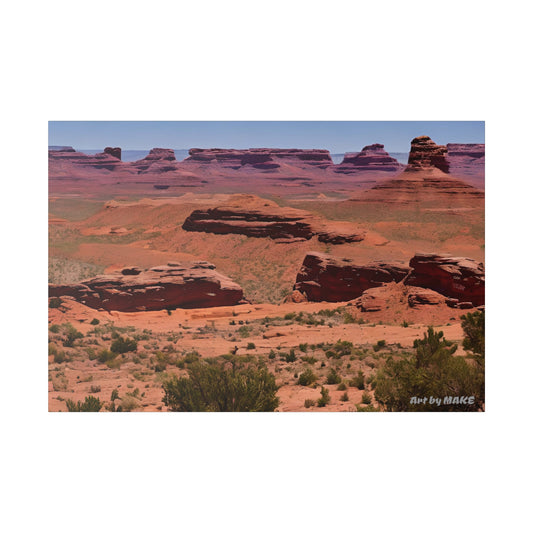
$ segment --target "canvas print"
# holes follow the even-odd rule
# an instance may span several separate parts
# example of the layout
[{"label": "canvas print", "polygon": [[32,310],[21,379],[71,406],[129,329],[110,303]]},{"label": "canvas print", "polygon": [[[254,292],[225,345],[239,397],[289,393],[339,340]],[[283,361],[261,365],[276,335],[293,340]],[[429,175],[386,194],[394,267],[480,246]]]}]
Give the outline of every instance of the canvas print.
[{"label": "canvas print", "polygon": [[49,122],[49,192],[48,411],[77,412],[193,412],[264,411],[287,412],[485,411],[485,319],[484,224],[485,155],[484,122],[122,122]]}]

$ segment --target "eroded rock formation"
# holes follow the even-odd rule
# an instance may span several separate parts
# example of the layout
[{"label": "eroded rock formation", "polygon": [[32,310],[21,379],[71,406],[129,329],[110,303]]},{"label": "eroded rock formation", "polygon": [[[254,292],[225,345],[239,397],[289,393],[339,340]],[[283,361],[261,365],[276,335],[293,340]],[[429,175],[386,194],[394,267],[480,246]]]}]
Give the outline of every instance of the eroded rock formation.
[{"label": "eroded rock formation", "polygon": [[364,232],[355,231],[343,223],[330,223],[306,211],[287,207],[280,207],[273,202],[250,195],[243,195],[230,204],[202,210],[195,210],[187,218],[182,226],[185,231],[199,231],[218,234],[240,234],[252,237],[269,237],[273,239],[303,239],[307,240],[316,235],[321,242],[336,244],[361,241],[364,237]]},{"label": "eroded rock formation", "polygon": [[370,171],[379,172],[398,172],[404,167],[394,158],[389,155],[384,149],[384,144],[372,144],[363,148],[361,152],[353,153],[346,153],[341,164],[335,167],[335,172],[341,172],[345,173]]},{"label": "eroded rock formation", "polygon": [[137,267],[128,267],[115,274],[101,275],[74,285],[49,285],[49,297],[72,296],[78,301],[92,308],[127,312],[159,310],[181,308],[203,308],[219,306],[232,306],[243,302],[243,292],[241,287],[226,276],[216,271],[214,265],[204,261],[172,263],[143,270]]},{"label": "eroded rock formation", "polygon": [[459,303],[471,303],[475,306],[484,305],[485,297],[485,273],[483,264],[468,258],[447,256],[435,254],[427,254],[417,253],[410,261],[411,272],[405,281],[406,285],[421,287],[433,290],[449,298],[454,299]]},{"label": "eroded rock formation", "polygon": [[359,265],[348,259],[334,257],[323,253],[311,252],[306,255],[301,268],[297,276],[294,290],[304,295],[308,301],[324,301],[335,302],[348,301],[359,297],[368,289],[392,282],[400,282],[410,272],[410,268],[400,263],[393,263],[373,262],[366,265]]},{"label": "eroded rock formation", "polygon": [[451,174],[459,176],[484,178],[485,166],[485,144],[463,144],[451,143],[446,145],[448,151],[447,156]]},{"label": "eroded rock formation", "polygon": [[411,172],[437,169],[445,173],[449,173],[449,164],[446,158],[447,150],[446,146],[437,145],[429,136],[419,136],[411,141],[411,147],[406,171]]}]

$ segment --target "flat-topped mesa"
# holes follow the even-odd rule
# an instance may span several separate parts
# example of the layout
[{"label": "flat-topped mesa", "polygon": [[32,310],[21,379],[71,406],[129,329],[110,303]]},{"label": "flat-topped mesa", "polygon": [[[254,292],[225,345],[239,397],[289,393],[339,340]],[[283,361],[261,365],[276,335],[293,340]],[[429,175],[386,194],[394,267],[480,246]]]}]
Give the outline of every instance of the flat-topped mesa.
[{"label": "flat-topped mesa", "polygon": [[412,269],[404,284],[431,289],[451,299],[455,299],[458,303],[469,302],[474,306],[484,305],[485,299],[485,273],[483,263],[464,257],[454,257],[442,255],[417,253],[409,262]]},{"label": "flat-topped mesa", "polygon": [[352,171],[354,172],[365,171],[396,172],[403,169],[403,165],[385,151],[383,144],[372,144],[363,148],[361,152],[350,153],[346,153],[341,164],[336,166],[335,171],[345,173]]},{"label": "flat-topped mesa", "polygon": [[259,169],[272,169],[279,168],[281,162],[291,162],[299,165],[304,164],[324,168],[334,163],[328,150],[281,149],[271,148],[255,148],[239,150],[233,149],[222,149],[218,148],[206,149],[192,148],[189,152],[189,157],[184,160],[184,163],[193,163],[206,164],[217,163],[223,166],[237,170],[246,165],[250,165]]},{"label": "flat-topped mesa", "polygon": [[120,160],[121,160],[121,148],[119,147],[107,147],[104,149],[104,153],[108,154]]},{"label": "flat-topped mesa", "polygon": [[139,173],[145,173],[177,171],[178,169],[178,163],[173,149],[157,148],[153,148],[146,157],[140,160],[130,163],[130,166],[135,169]]},{"label": "flat-topped mesa", "polygon": [[449,173],[449,164],[446,158],[447,150],[446,146],[438,145],[427,136],[421,136],[414,138],[411,142],[411,148],[408,161],[408,165],[405,172],[427,171],[437,169],[445,173]]},{"label": "flat-topped mesa", "polygon": [[464,176],[484,177],[485,167],[485,144],[469,144],[449,143],[447,146],[448,152],[447,157],[450,167],[450,173],[455,175]]},{"label": "flat-topped mesa", "polygon": [[301,268],[297,276],[294,288],[293,300],[297,301],[300,294],[309,301],[319,301],[338,302],[352,300],[362,295],[365,290],[383,285],[384,283],[399,282],[405,278],[410,271],[410,267],[398,262],[387,263],[379,262],[374,262],[364,265],[358,265],[351,260],[331,256],[323,253],[311,252],[306,255]]},{"label": "flat-topped mesa", "polygon": [[76,151],[69,147],[63,150],[49,150],[49,175],[52,176],[57,169],[60,169],[66,165],[72,168],[80,168],[87,167],[96,169],[113,170],[122,165],[121,159],[107,152],[90,155]]},{"label": "flat-topped mesa", "polygon": [[203,210],[195,210],[187,218],[182,226],[185,231],[196,231],[219,234],[240,234],[252,237],[269,237],[273,239],[308,240],[316,234],[321,242],[336,244],[361,241],[364,237],[364,232],[359,232],[347,227],[341,223],[334,223],[324,220],[309,212],[295,208],[281,207],[274,203],[251,195],[243,195],[229,204]]},{"label": "flat-topped mesa", "polygon": [[49,285],[49,297],[70,296],[81,303],[90,307],[109,311],[113,310],[125,312],[150,311],[181,308],[203,308],[221,306],[232,306],[244,302],[242,288],[226,276],[216,271],[214,265],[204,261],[171,263],[143,270],[137,267],[128,267],[115,274],[102,275],[73,285]]}]

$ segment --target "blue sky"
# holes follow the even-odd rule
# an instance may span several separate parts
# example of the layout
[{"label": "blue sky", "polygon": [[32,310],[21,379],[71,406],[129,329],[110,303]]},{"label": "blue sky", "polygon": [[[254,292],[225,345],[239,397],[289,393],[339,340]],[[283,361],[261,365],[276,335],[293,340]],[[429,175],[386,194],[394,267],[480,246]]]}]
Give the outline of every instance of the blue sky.
[{"label": "blue sky", "polygon": [[335,153],[358,151],[365,145],[379,142],[385,145],[385,149],[390,152],[408,152],[412,138],[421,135],[428,135],[440,145],[450,142],[467,143],[484,143],[484,122],[462,121],[376,121],[372,122],[334,121],[231,121],[217,122],[198,121],[192,122],[106,121],[50,121],[49,126],[49,145],[67,145],[79,149],[102,149],[106,146],[119,146],[125,150],[142,150],[158,147],[179,149],[200,148],[238,148],[263,147],[298,148],[323,148]]}]

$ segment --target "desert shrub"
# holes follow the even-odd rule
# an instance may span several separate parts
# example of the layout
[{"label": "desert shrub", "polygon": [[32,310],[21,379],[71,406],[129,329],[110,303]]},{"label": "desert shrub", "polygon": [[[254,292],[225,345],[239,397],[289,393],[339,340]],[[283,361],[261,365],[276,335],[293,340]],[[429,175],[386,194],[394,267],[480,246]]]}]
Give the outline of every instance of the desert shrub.
[{"label": "desert shrub", "polygon": [[376,352],[380,350],[386,346],[386,341],[384,340],[378,340],[376,344],[374,345],[373,346],[373,350]]},{"label": "desert shrub", "polygon": [[92,325],[98,325],[100,323],[99,319],[95,318],[93,318],[90,323]]},{"label": "desert shrub", "polygon": [[255,343],[251,342],[249,342],[246,349],[248,350],[252,350],[256,348],[256,347]]},{"label": "desert shrub", "polygon": [[343,323],[346,324],[352,324],[356,322],[356,318],[352,315],[351,314],[346,312],[343,316]]},{"label": "desert shrub", "polygon": [[369,393],[365,392],[362,396],[362,403],[367,405],[371,403],[372,399],[371,395]]},{"label": "desert shrub", "polygon": [[268,358],[271,359],[275,359],[276,357],[276,353],[275,351],[271,349],[268,355]]},{"label": "desert shrub", "polygon": [[84,398],[83,404],[80,400],[76,404],[73,400],[67,399],[66,401],[66,405],[69,412],[99,412],[103,406],[103,402],[101,402],[99,398],[90,395]]},{"label": "desert shrub", "polygon": [[311,368],[308,368],[302,372],[298,378],[298,385],[307,386],[311,385],[313,383],[317,380],[317,376],[314,373]]},{"label": "desert shrub", "polygon": [[122,361],[118,358],[114,358],[116,359],[112,359],[105,362],[106,366],[111,369],[119,369],[121,365]]},{"label": "desert shrub", "polygon": [[304,353],[307,353],[308,349],[308,343],[300,343],[299,346],[299,350]]},{"label": "desert shrub", "polygon": [[311,356],[303,356],[302,355],[301,360],[308,363],[309,364],[313,365],[318,361],[315,357]]},{"label": "desert shrub", "polygon": [[352,378],[349,382],[349,386],[352,387],[358,388],[360,390],[364,390],[365,386],[364,373],[360,370],[359,370],[357,375]]},{"label": "desert shrub", "polygon": [[349,400],[349,397],[346,391],[342,396],[341,394],[340,401],[345,402]]},{"label": "desert shrub", "polygon": [[289,353],[290,354],[285,354],[284,357],[285,361],[289,363],[292,362],[296,361],[297,358],[294,349],[291,349]]},{"label": "desert shrub", "polygon": [[59,325],[55,324],[54,324],[49,327],[49,331],[52,333],[59,333],[60,330]]},{"label": "desert shrub", "polygon": [[469,313],[465,315],[461,316],[461,324],[465,337],[462,344],[465,350],[484,357],[485,349],[485,313],[480,311],[476,311],[473,313]]},{"label": "desert shrub", "polygon": [[370,404],[366,405],[364,404],[362,405],[357,405],[357,412],[379,412],[379,409]]},{"label": "desert shrub", "polygon": [[62,300],[58,297],[53,297],[49,299],[49,308],[59,308],[62,304]]},{"label": "desert shrub", "polygon": [[97,385],[91,385],[90,390],[91,393],[96,393],[101,392],[101,386]]},{"label": "desert shrub", "polygon": [[306,399],[304,402],[304,407],[307,408],[313,407],[316,403],[314,399]]},{"label": "desert shrub", "polygon": [[[250,334],[251,328],[243,325],[244,326],[239,327],[237,331],[242,338],[246,338],[250,336]],[[241,320],[240,323],[242,322]]]},{"label": "desert shrub", "polygon": [[60,364],[64,362],[66,358],[65,355],[65,353],[61,351],[54,353],[54,362],[58,364]]},{"label": "desert shrub", "polygon": [[347,390],[347,386],[346,383],[342,382],[338,385],[337,390],[341,391],[345,391]]},{"label": "desert shrub", "polygon": [[48,349],[48,355],[55,355],[59,352],[58,351],[57,345],[52,342],[49,342]]},{"label": "desert shrub", "polygon": [[110,348],[113,353],[121,354],[138,350],[137,349],[137,343],[134,339],[126,338],[119,335],[112,343]]},{"label": "desert shrub", "polygon": [[294,320],[296,317],[297,316],[296,313],[292,312],[284,315],[284,320]]},{"label": "desert shrub", "polygon": [[186,364],[192,364],[200,360],[199,354],[198,352],[194,350],[186,354],[183,360]]},{"label": "desert shrub", "polygon": [[322,386],[321,391],[321,395],[317,402],[317,406],[320,407],[325,407],[330,401],[330,395],[328,389]]},{"label": "desert shrub", "polygon": [[278,389],[274,377],[265,366],[245,361],[239,358],[229,356],[221,359],[205,359],[192,364],[188,369],[188,377],[179,378],[175,375],[166,378],[163,383],[164,394],[163,401],[171,411],[188,411],[192,412],[207,411],[273,411],[279,406],[279,400],[276,395]]},{"label": "desert shrub", "polygon": [[[388,411],[469,411],[482,409],[484,405],[484,364],[469,364],[464,357],[454,356],[457,346],[444,338],[443,332],[435,332],[433,328],[429,327],[423,338],[414,341],[415,354],[399,360],[389,358],[376,377],[375,400]],[[411,398],[431,398],[474,396],[474,404],[449,404],[411,403]]]},{"label": "desert shrub", "polygon": [[83,338],[83,334],[75,328],[70,323],[66,323],[63,327],[66,338],[63,341],[63,345],[66,347],[72,347],[77,339]]},{"label": "desert shrub", "polygon": [[139,407],[139,403],[137,399],[130,394],[126,394],[124,398],[122,400],[120,404],[121,411],[128,412],[134,411],[135,409]]},{"label": "desert shrub", "polygon": [[330,368],[326,378],[326,383],[329,385],[337,384],[341,383],[342,379],[340,375],[338,373],[335,368]]},{"label": "desert shrub", "polygon": [[106,363],[117,357],[117,353],[111,351],[106,349],[102,349],[98,354],[98,360],[102,363]]},{"label": "desert shrub", "polygon": [[405,320],[404,320],[401,325],[401,326],[405,328],[409,327],[409,322],[408,322]]}]

